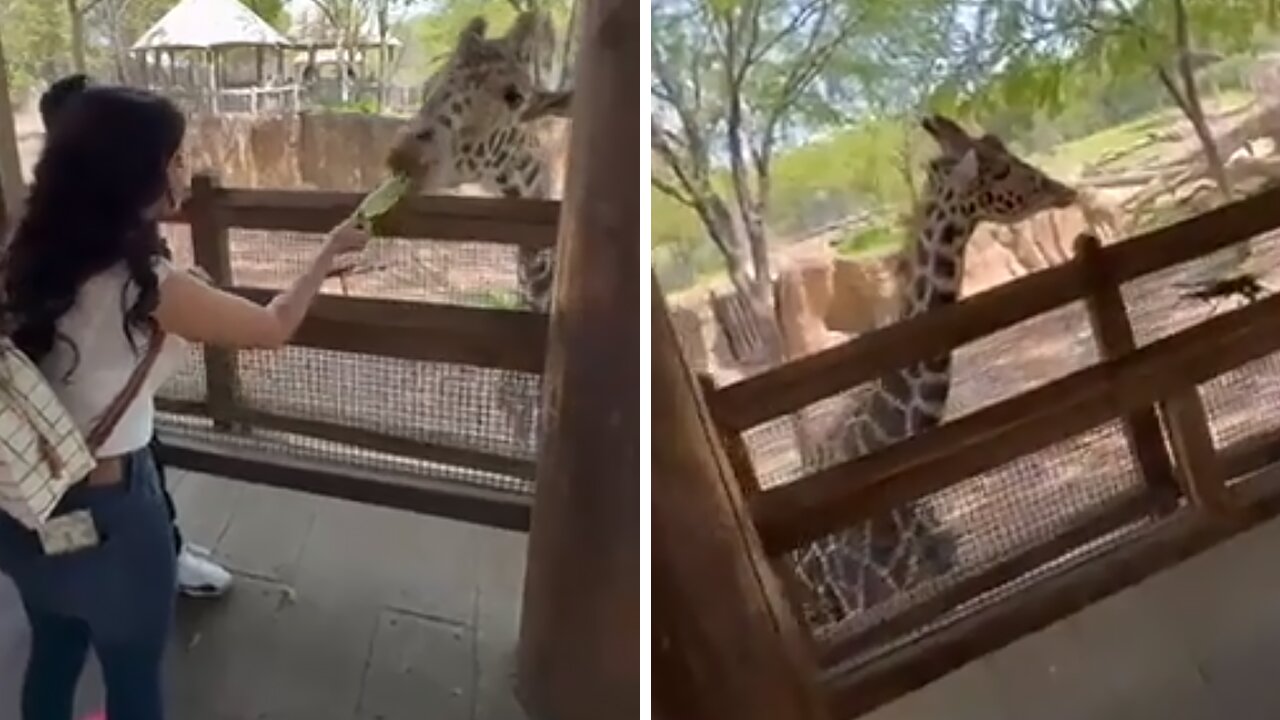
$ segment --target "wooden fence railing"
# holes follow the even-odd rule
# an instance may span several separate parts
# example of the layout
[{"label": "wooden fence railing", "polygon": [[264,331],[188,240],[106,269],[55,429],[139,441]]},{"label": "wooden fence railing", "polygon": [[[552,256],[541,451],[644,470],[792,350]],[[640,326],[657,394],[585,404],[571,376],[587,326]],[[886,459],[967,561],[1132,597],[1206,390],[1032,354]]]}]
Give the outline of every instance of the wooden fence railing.
[{"label": "wooden fence railing", "polygon": [[[1071,261],[718,389],[703,382],[707,405],[768,556],[779,560],[787,551],[1109,422],[1120,423],[1145,489],[1108,501],[1077,517],[1047,540],[1021,548],[875,625],[855,632],[843,627],[814,641],[835,716],[845,719],[869,710],[1280,511],[1280,486],[1265,470],[1280,458],[1280,432],[1264,432],[1215,449],[1197,385],[1280,349],[1280,295],[1274,295],[1139,347],[1120,290],[1127,281],[1197,258],[1280,227],[1279,188],[1104,249],[1094,238],[1082,237]],[[814,472],[794,482],[765,488],[757,478],[743,433],[829,396],[1078,300],[1086,303],[1099,362],[875,452]],[[1116,532],[1142,524],[1143,529],[1043,574],[1041,568]],[[960,615],[955,608],[1033,575],[1039,578]],[[929,632],[904,643],[907,634],[927,628]]]},{"label": "wooden fence railing", "polygon": [[[293,345],[407,360],[448,363],[540,374],[546,347],[547,317],[537,312],[384,299],[323,296],[318,298],[292,341]],[[410,482],[280,458],[248,457],[240,451],[179,438],[170,443],[170,459],[177,464],[232,477],[515,528],[528,527],[528,496],[415,478]],[[535,461],[474,448],[424,442],[331,421],[266,412],[242,403],[235,352],[207,346],[203,351],[206,393],[203,400],[159,400],[162,411],[208,417],[216,429],[233,432],[261,428],[356,446],[400,456],[532,480]],[[323,233],[351,214],[363,196],[358,193],[223,189],[209,175],[193,178],[191,199],[171,222],[189,224],[194,259],[219,285],[263,303],[277,291],[234,284],[228,237],[230,228]],[[379,223],[379,233],[397,238],[496,243],[529,248],[546,248],[555,245],[559,202],[479,198],[422,196],[409,199]]]}]

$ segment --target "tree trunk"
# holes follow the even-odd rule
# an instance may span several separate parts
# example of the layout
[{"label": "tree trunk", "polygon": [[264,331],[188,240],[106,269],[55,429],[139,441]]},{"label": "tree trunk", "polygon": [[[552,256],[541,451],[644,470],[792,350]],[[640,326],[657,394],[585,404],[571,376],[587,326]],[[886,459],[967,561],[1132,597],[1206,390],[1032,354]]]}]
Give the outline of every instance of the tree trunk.
[{"label": "tree trunk", "polygon": [[[1219,149],[1206,120],[1194,70],[1192,66],[1189,21],[1184,0],[1172,0],[1175,16],[1176,57],[1173,64],[1177,74],[1177,80],[1162,64],[1156,64],[1154,69],[1159,80],[1191,125],[1202,147],[1209,176],[1214,182],[1226,202],[1234,200],[1234,191]],[[1236,262],[1247,260],[1250,250],[1248,241],[1233,247]]]},{"label": "tree trunk", "polygon": [[113,57],[118,83],[128,84],[131,80],[127,65],[128,41],[125,37],[124,18],[129,0],[123,0],[115,7],[111,20],[111,30]]},{"label": "tree trunk", "polygon": [[70,24],[70,41],[72,52],[74,70],[78,73],[85,73],[87,66],[85,52],[84,27],[84,16],[79,6],[79,0],[67,0],[67,8]]},{"label": "tree trunk", "polygon": [[6,238],[10,229],[15,225],[21,213],[25,192],[17,146],[13,111],[8,83],[8,74],[2,45],[0,45],[0,240]]},{"label": "tree trunk", "polygon": [[579,22],[580,12],[579,4],[585,0],[571,0],[570,14],[561,44],[558,77],[555,84],[555,89],[560,90],[568,89],[572,83],[573,72],[572,53],[573,43],[576,37],[576,30]]},{"label": "tree trunk", "polygon": [[1187,103],[1184,112],[1202,146],[1210,176],[1218,186],[1226,201],[1234,200],[1234,190],[1225,169],[1225,164],[1219,152],[1217,144],[1207,123],[1196,87],[1196,81],[1192,75],[1186,74],[1182,77],[1187,89],[1186,94]]}]

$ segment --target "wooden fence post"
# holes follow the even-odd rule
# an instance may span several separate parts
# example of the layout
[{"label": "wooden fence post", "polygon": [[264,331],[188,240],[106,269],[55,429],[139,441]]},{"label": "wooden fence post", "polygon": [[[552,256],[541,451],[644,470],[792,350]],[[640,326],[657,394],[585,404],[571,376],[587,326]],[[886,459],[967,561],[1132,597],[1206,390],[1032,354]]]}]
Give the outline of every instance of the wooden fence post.
[{"label": "wooden fence post", "polygon": [[[1085,299],[1096,346],[1101,360],[1111,360],[1131,352],[1136,348],[1135,336],[1119,286],[1112,279],[1102,255],[1102,246],[1098,238],[1084,233],[1075,242],[1076,261],[1080,262],[1091,289]],[[1121,420],[1127,442],[1143,478],[1155,494],[1160,510],[1169,511],[1175,509],[1180,491],[1169,457],[1158,417],[1154,409],[1145,407],[1134,411]]]},{"label": "wooden fence post", "polygon": [[766,556],[706,404],[680,350],[658,286],[654,280],[652,310],[652,427],[661,429],[661,438],[655,435],[651,462],[653,611],[653,664],[655,704],[668,720],[775,720],[815,720],[828,717],[817,683],[817,670],[811,647]]},{"label": "wooden fence post", "polygon": [[640,5],[630,0],[589,0],[579,32],[581,55],[572,107],[573,123],[566,186],[561,210],[554,291],[549,324],[542,405],[546,420],[536,477],[517,657],[519,694],[530,716],[538,720],[608,720],[636,717],[640,709],[640,632],[639,433],[640,411],[639,250],[640,246],[639,157],[634,143],[640,135],[639,105]]},{"label": "wooden fence post", "polygon": [[1235,515],[1240,509],[1225,485],[1226,475],[1220,458],[1214,446],[1204,405],[1197,388],[1192,386],[1161,401],[1160,407],[1170,438],[1179,474],[1194,505],[1213,517],[1222,518]]},{"label": "wooden fence post", "polygon": [[709,407],[710,417],[734,475],[745,497],[749,499],[763,490],[751,458],[749,448],[742,433],[735,430],[722,430],[720,425],[715,422],[714,394],[716,390],[715,379],[706,372],[697,374],[700,389]]},{"label": "wooden fence post", "polygon": [[[233,283],[227,228],[219,211],[218,182],[212,175],[202,173],[193,177],[189,211],[190,234],[195,262],[209,274],[215,284],[226,288]],[[203,354],[205,367],[207,412],[218,430],[229,430],[234,426],[238,407],[239,390],[237,352],[205,344]]]}]

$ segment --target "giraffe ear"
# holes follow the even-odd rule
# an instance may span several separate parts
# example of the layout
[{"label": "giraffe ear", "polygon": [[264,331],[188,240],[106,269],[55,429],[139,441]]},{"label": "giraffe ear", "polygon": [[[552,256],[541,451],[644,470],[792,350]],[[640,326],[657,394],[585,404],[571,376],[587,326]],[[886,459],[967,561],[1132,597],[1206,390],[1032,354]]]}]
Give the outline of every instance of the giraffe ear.
[{"label": "giraffe ear", "polygon": [[460,52],[467,52],[479,46],[484,40],[487,27],[487,22],[483,16],[476,16],[466,25],[459,35],[457,43],[457,50]]},{"label": "giraffe ear", "polygon": [[545,72],[544,66],[552,62],[555,50],[555,29],[548,14],[536,10],[521,12],[504,38],[519,60],[528,65],[536,80]]},{"label": "giraffe ear", "polygon": [[521,113],[520,120],[525,123],[544,117],[568,117],[572,99],[572,90],[564,91],[535,91],[525,108]]},{"label": "giraffe ear", "polygon": [[539,15],[537,11],[529,10],[521,13],[512,24],[505,37],[509,42],[516,46],[521,46],[528,42],[533,37],[538,25]]},{"label": "giraffe ear", "polygon": [[952,171],[950,177],[953,182],[963,187],[969,185],[978,177],[979,171],[979,160],[975,150],[969,149],[964,154],[962,158],[957,162]]}]

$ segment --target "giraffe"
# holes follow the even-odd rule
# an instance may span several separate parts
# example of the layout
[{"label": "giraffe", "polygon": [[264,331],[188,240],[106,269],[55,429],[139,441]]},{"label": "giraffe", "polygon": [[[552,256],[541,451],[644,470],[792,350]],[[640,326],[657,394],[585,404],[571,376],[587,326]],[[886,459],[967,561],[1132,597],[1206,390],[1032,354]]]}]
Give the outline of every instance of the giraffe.
[{"label": "giraffe", "polygon": [[[1013,155],[994,134],[974,138],[949,118],[933,114],[920,122],[942,152],[929,162],[924,190],[917,207],[914,240],[904,249],[899,267],[901,275],[899,319],[906,319],[956,301],[962,279],[965,246],[976,225],[984,221],[1012,225],[1048,208],[1065,208],[1076,202],[1076,192]],[[922,499],[793,551],[790,558],[800,582],[805,620],[819,631],[948,572],[956,564],[954,536],[940,522],[931,503]],[[949,353],[890,372],[874,381],[855,401],[842,404],[839,417],[820,438],[808,460],[820,467],[871,452],[942,423],[951,381],[951,357]]]},{"label": "giraffe", "polygon": [[[550,74],[546,67],[555,36],[548,17],[537,11],[521,12],[506,35],[486,38],[487,22],[476,16],[461,32],[452,53],[441,68],[424,83],[420,108],[394,140],[386,162],[392,171],[410,177],[412,192],[442,191],[467,183],[477,183],[492,194],[515,198],[550,199],[554,188],[552,150],[543,146],[534,124],[541,118],[566,115],[572,96],[572,90],[545,91],[537,80]],[[532,250],[521,247],[517,256],[517,282],[521,303],[527,308],[541,313],[549,312],[554,266],[553,249]],[[519,400],[515,378],[504,376],[498,398],[517,436],[537,441],[536,410],[529,412]]]}]

